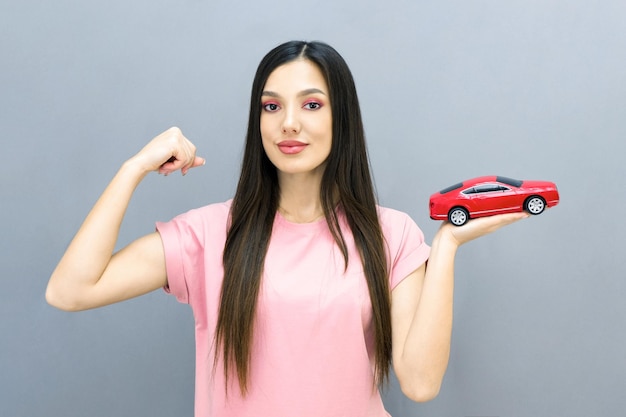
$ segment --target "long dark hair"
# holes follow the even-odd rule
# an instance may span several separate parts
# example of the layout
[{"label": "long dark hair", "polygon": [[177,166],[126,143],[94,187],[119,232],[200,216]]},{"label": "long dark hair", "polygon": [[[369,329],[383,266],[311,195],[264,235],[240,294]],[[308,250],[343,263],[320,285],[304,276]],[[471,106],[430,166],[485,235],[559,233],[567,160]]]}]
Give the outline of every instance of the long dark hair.
[{"label": "long dark hair", "polygon": [[336,208],[343,211],[361,258],[373,308],[373,322],[375,333],[375,380],[379,385],[387,378],[391,359],[391,335],[390,294],[383,234],[378,218],[373,184],[370,172],[362,120],[354,80],[344,59],[329,45],[319,42],[291,41],[276,47],[265,56],[260,63],[253,82],[248,126],[241,173],[235,196],[232,203],[230,223],[223,256],[224,276],[215,339],[216,352],[215,365],[221,348],[226,382],[234,366],[242,395],[247,393],[254,320],[264,262],[278,205],[280,193],[276,169],[264,152],[260,131],[261,97],[266,81],[273,70],[282,65],[298,59],[304,59],[316,64],[324,76],[329,89],[332,117],[332,145],[321,183],[320,197],[327,224],[348,265],[348,250],[339,223]]}]

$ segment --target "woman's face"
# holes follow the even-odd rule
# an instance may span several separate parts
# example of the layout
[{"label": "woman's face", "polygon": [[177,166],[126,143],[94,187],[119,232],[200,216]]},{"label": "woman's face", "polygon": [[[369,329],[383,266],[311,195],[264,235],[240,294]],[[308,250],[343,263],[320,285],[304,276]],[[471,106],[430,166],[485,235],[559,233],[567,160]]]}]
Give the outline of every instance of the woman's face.
[{"label": "woman's face", "polygon": [[322,74],[316,65],[307,60],[296,60],[276,68],[268,78],[262,93],[262,110],[260,120],[260,128],[264,150],[270,160],[277,168],[279,175],[322,175],[325,162],[330,153],[332,140],[332,118],[328,87]]}]

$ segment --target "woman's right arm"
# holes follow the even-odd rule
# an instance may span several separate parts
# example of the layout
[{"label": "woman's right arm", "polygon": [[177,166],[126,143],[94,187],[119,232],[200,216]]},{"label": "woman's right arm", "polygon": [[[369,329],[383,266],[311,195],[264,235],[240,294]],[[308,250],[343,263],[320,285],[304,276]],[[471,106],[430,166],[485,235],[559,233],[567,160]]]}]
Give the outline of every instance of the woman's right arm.
[{"label": "woman's right arm", "polygon": [[117,253],[113,254],[122,221],[134,190],[149,172],[154,171],[167,175],[180,169],[184,176],[190,168],[205,164],[203,159],[195,155],[196,147],[182,135],[179,128],[171,128],[156,137],[136,155],[124,163],[92,209],[75,236],[50,278],[46,292],[46,300],[52,305],[63,310],[76,311],[99,307],[148,293],[167,284],[164,253],[160,235],[154,232],[136,240]]}]

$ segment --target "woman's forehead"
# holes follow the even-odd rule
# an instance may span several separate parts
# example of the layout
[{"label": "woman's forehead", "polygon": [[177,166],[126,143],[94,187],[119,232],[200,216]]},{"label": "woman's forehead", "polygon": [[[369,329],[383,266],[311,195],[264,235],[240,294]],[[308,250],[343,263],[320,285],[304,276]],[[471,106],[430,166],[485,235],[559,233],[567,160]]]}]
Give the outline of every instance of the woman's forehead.
[{"label": "woman's forehead", "polygon": [[328,94],[328,88],[324,77],[317,65],[308,60],[300,59],[282,65],[273,70],[265,83],[264,92],[269,92],[281,95],[288,93],[299,93],[309,89],[311,93],[316,89],[324,94]]}]

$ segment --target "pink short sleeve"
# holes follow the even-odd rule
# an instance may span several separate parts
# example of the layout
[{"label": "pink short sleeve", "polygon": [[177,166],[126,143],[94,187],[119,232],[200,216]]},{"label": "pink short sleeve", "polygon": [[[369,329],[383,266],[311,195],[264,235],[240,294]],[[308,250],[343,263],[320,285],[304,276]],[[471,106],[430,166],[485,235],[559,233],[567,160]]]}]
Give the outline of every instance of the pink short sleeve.
[{"label": "pink short sleeve", "polygon": [[[208,279],[220,283],[223,272],[221,256],[223,252],[226,235],[226,230],[230,206],[230,201],[214,204],[189,211],[176,217],[168,222],[156,222],[156,229],[160,233],[164,248],[168,285],[163,289],[176,297],[179,302],[190,304],[203,304],[207,301],[203,299]],[[210,288],[214,292],[219,290]]]},{"label": "pink short sleeve", "polygon": [[390,288],[393,289],[406,277],[421,266],[428,259],[430,252],[430,247],[425,242],[423,233],[412,219],[406,214],[392,209],[384,208],[379,208],[380,218],[382,226],[389,252],[391,272],[390,273]]},{"label": "pink short sleeve", "polygon": [[[184,259],[185,255],[182,251],[183,245],[182,240],[180,219],[177,218],[169,222],[156,222],[156,230],[160,233],[163,244],[166,263],[166,268],[168,284],[164,288],[165,291],[175,296],[180,303],[189,303],[189,290],[185,279],[184,268]],[[182,232],[183,236],[186,233]]]}]

